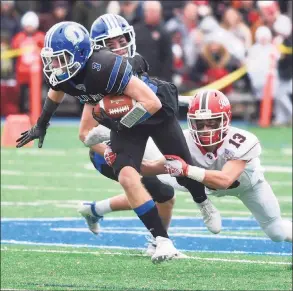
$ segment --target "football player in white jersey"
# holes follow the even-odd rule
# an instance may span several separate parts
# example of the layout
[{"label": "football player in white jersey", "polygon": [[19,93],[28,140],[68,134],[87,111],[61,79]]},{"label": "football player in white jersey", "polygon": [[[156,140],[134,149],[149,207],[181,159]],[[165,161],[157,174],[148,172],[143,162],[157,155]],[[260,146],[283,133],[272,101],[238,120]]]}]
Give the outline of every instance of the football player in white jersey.
[{"label": "football player in white jersey", "polygon": [[[245,130],[230,126],[231,118],[231,107],[228,98],[221,92],[217,90],[202,90],[195,96],[190,105],[187,116],[188,124],[188,129],[183,131],[193,159],[197,166],[189,166],[181,158],[174,156],[163,156],[150,138],[148,141],[142,166],[142,174],[147,175],[156,174],[161,181],[181,191],[188,191],[178,184],[174,176],[187,176],[205,184],[207,194],[219,197],[227,195],[238,197],[250,211],[268,237],[275,242],[287,241],[292,243],[292,221],[282,219],[278,201],[269,184],[264,177],[259,157],[261,153],[261,146],[257,136]],[[111,198],[116,211],[120,209],[123,210],[128,203],[125,195],[125,199],[115,200],[115,197]],[[111,152],[107,151],[105,159],[111,162],[115,157],[111,156]],[[104,139],[108,135],[104,133]]]},{"label": "football player in white jersey", "polygon": [[[220,197],[226,195],[238,197],[250,211],[268,237],[277,242],[285,241],[292,242],[292,221],[282,220],[278,201],[269,184],[264,177],[259,157],[261,153],[261,146],[257,137],[253,134],[245,130],[230,126],[231,116],[231,108],[229,100],[222,92],[215,90],[203,90],[198,93],[190,104],[187,116],[188,124],[188,130],[184,131],[185,137],[194,162],[198,166],[189,166],[182,159],[172,156],[167,156],[164,165],[166,172],[172,176],[186,176],[203,183],[206,187],[206,194],[213,195]],[[171,185],[176,188],[184,191],[184,188],[178,185],[167,176],[158,177],[164,182]],[[157,165],[159,171],[160,165]]]}]

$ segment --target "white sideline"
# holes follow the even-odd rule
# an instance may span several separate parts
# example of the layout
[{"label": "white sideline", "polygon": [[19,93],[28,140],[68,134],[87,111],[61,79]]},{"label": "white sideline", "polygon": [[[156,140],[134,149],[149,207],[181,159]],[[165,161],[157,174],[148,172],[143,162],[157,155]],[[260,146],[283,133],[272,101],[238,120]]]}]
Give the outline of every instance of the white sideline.
[{"label": "white sideline", "polygon": [[[130,256],[149,257],[145,254],[133,254],[117,252],[112,252],[104,251],[100,252],[78,251],[55,250],[50,250],[42,249],[38,250],[28,249],[10,249],[3,247],[5,248],[1,248],[1,251],[22,252],[30,252],[49,253],[70,254],[80,254],[101,255],[105,255]],[[193,256],[189,256],[183,259],[198,260],[199,260],[215,262],[219,261],[222,262],[242,263],[255,264],[262,264],[283,265],[291,265],[291,263],[289,262],[273,262],[269,261],[249,260],[233,259],[211,258],[204,258]]]},{"label": "white sideline", "polygon": [[[15,221],[13,222],[21,221],[75,221],[77,220],[84,221],[84,218],[80,217],[46,217],[26,218],[17,218],[1,217],[1,221]],[[255,219],[250,217],[223,217],[222,220],[244,221],[255,221]],[[107,220],[111,221],[115,221],[117,220],[121,221],[126,220],[140,220],[135,216],[131,217],[107,217]],[[194,220],[202,220],[202,218],[189,216],[172,216],[172,220],[176,220],[174,219],[181,220],[185,219]]]},{"label": "white sideline", "polygon": [[[246,240],[253,240],[270,241],[270,239],[266,237],[240,236],[224,235],[202,234],[196,234],[172,232],[172,226],[170,229],[170,236],[177,237],[197,237],[201,238],[218,239],[225,239]],[[110,229],[103,228],[98,232],[101,233],[126,234],[145,235],[146,237],[149,233],[148,231],[128,230],[122,229],[124,230]],[[57,228],[50,228],[51,231],[62,232],[82,232],[89,233],[89,229],[87,228],[71,228],[59,227]]]}]

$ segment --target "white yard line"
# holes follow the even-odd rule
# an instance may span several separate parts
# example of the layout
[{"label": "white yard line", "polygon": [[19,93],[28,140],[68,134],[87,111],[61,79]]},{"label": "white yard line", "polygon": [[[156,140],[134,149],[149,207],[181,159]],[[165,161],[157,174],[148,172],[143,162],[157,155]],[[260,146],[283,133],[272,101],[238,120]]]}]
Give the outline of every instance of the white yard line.
[{"label": "white yard line", "polygon": [[265,172],[280,173],[292,173],[292,165],[291,167],[287,166],[276,166],[267,165],[263,166],[265,170]]},{"label": "white yard line", "polygon": [[[123,256],[148,257],[146,254],[132,254],[119,252],[99,251],[91,251],[93,252],[85,251],[78,251],[56,250],[52,250],[40,249],[36,250],[30,249],[11,249],[3,247],[2,246],[1,251],[16,252],[29,252],[46,253],[69,254],[95,255],[99,256],[102,255]],[[269,261],[251,260],[232,259],[216,258],[212,257],[208,258],[204,258],[196,256],[188,256],[184,259],[194,260],[198,260],[216,262],[227,262],[236,263],[257,264],[261,264],[284,265],[291,265],[291,263],[289,262],[279,262]],[[236,252],[227,252],[230,254],[236,254]],[[130,248],[120,248],[122,249],[126,249],[131,250]],[[104,246],[98,248],[108,248]],[[143,250],[141,249],[135,249],[138,250]]]},{"label": "white yard line", "polygon": [[1,149],[1,155],[23,155],[42,156],[64,156],[68,155],[68,151],[64,150],[52,149],[26,149],[24,148],[16,151],[7,149]]},{"label": "white yard line", "polygon": [[[230,198],[216,197],[216,199],[212,201],[219,203],[232,204],[243,205],[243,202],[235,197],[236,198]],[[292,203],[292,196],[289,196],[289,193],[288,196],[277,196],[278,201],[281,202],[288,202]],[[194,202],[193,201],[193,199],[191,198],[187,198],[183,200],[188,203]]]},{"label": "white yard line", "polygon": [[290,156],[292,156],[292,148],[284,148],[281,150],[282,154]]},{"label": "white yard line", "polygon": [[[235,210],[236,211],[230,210],[220,210],[221,215],[222,214],[239,215],[245,215],[252,216],[251,212],[247,211]],[[199,210],[195,209],[177,209],[176,206],[173,210],[174,213],[196,213],[196,214],[200,213]],[[288,217],[292,217],[292,213],[283,213],[282,211],[282,215]]]},{"label": "white yard line", "polygon": [[292,186],[292,178],[291,181],[269,181],[269,184],[272,186],[282,186],[280,187],[285,186]]},{"label": "white yard line", "polygon": [[64,150],[56,149],[43,149],[31,148],[25,149],[27,148],[23,148],[21,149],[16,150],[6,149],[1,149],[1,155],[17,155],[24,156],[22,155],[35,156],[60,156],[81,155],[85,155],[88,153],[88,149],[84,148],[76,149],[68,149]]},{"label": "white yard line", "polygon": [[[219,239],[252,240],[270,241],[270,239],[266,237],[261,237],[243,236],[223,235],[201,234],[194,234],[178,232],[170,232],[170,235],[174,237],[193,237],[202,238]],[[150,234],[149,233],[148,231],[126,230],[115,230],[102,228],[99,232],[102,233],[124,234],[146,235]],[[89,232],[89,228],[65,228],[59,227],[57,228],[50,228],[51,231],[62,232],[84,232],[88,233]]]},{"label": "white yard line", "polygon": [[[78,217],[48,217],[28,218],[7,218],[3,217],[2,216],[1,221],[12,221],[16,222],[21,221],[45,221],[43,222],[52,221],[77,221],[79,220],[83,222],[84,218]],[[252,221],[256,220],[254,218],[246,217],[223,217],[222,220],[244,221]],[[140,220],[135,216],[131,217],[107,217],[107,220],[114,221],[118,220],[119,221]],[[186,220],[184,219],[193,220],[201,220],[201,218],[189,216],[172,216],[173,221],[174,220]]]},{"label": "white yard line", "polygon": [[[59,177],[63,178],[64,177],[85,178],[105,178],[101,175],[95,174],[97,175],[90,174],[86,172],[69,172],[69,173],[65,171],[63,172],[41,172],[43,171],[35,172],[9,170],[2,167],[1,171],[1,175],[10,176],[18,176],[27,177],[31,176],[42,177],[40,176],[49,177]],[[277,166],[267,165],[269,166],[264,166],[265,172],[282,173],[292,173],[292,167],[281,166]],[[93,163],[88,163],[84,165],[84,169],[95,171],[97,171],[96,170],[92,164]],[[287,181],[283,183],[284,182],[276,181],[277,182],[281,184],[291,183],[292,186],[292,179],[291,181]]]},{"label": "white yard line", "polygon": [[13,190],[20,191],[18,190],[27,191],[56,191],[61,192],[59,191],[82,192],[102,193],[108,193],[121,194],[122,191],[118,189],[110,189],[88,188],[78,188],[58,187],[52,187],[36,186],[16,185],[1,185],[1,189],[5,190]]},{"label": "white yard line", "polygon": [[98,173],[94,174],[90,174],[85,172],[84,173],[78,172],[65,172],[67,171],[61,172],[32,172],[22,171],[8,170],[1,169],[1,175],[4,176],[13,176],[30,177],[28,176],[37,177],[52,177],[57,178],[55,177],[63,178],[67,177],[74,178],[83,178],[81,179],[88,178],[101,179],[101,178],[105,179],[106,178]]}]

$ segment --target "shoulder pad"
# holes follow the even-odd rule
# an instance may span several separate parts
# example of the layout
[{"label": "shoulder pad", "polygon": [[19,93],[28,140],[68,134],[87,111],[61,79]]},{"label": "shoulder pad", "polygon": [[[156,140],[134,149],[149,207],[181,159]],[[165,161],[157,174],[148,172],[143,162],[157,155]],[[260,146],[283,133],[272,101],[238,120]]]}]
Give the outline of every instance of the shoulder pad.
[{"label": "shoulder pad", "polygon": [[149,71],[149,65],[145,58],[140,55],[141,54],[136,53],[134,57],[128,59],[134,70],[137,74],[141,74]]},{"label": "shoulder pad", "polygon": [[254,134],[249,132],[245,130],[240,129],[231,127],[225,140],[221,147],[224,152],[223,153],[227,158],[229,160],[233,159],[234,160],[249,160],[259,156],[261,152],[261,148],[260,143],[258,139]]}]

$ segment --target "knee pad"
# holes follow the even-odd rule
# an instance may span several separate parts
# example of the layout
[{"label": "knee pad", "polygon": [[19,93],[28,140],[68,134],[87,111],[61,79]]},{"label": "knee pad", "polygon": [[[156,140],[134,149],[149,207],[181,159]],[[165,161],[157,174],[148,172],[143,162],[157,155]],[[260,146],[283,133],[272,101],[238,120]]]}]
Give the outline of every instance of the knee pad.
[{"label": "knee pad", "polygon": [[162,203],[166,202],[170,200],[174,197],[175,193],[174,188],[161,182],[156,176],[151,176],[153,177],[142,177],[142,179],[141,180],[145,187],[152,197],[155,202]]},{"label": "knee pad", "polygon": [[261,225],[263,229],[266,234],[272,241],[277,242],[281,242],[285,240],[287,236],[287,232],[283,223],[282,219],[277,219],[270,222],[265,225]]}]

